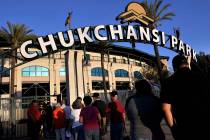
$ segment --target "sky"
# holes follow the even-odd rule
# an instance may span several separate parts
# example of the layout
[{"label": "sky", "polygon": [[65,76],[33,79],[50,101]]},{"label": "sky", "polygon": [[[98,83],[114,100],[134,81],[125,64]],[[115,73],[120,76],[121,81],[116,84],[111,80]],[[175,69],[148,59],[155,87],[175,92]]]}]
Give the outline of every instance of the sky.
[{"label": "sky", "polygon": [[[77,28],[87,26],[115,24],[119,24],[119,22],[114,19],[122,12],[123,12],[127,4],[132,1],[136,2],[140,2],[143,0],[75,0],[6,0],[2,0],[0,4],[0,26],[6,26],[6,22],[9,21],[12,23],[18,23],[27,25],[31,29],[33,29],[33,33],[38,34],[36,35],[44,36],[49,34],[67,30],[67,29],[64,25],[68,12],[73,11],[71,24],[71,28]],[[171,2],[171,6],[168,10],[168,12],[174,12],[176,16],[172,20],[168,21],[163,21],[161,26],[157,29],[168,34],[173,34],[173,28],[176,27],[180,28],[181,32],[181,40],[188,44],[198,53],[201,51],[206,53],[210,55],[210,0],[202,0],[202,2],[197,0],[164,0],[164,5]],[[144,51],[148,53],[154,54],[153,46],[149,45],[143,45],[137,42],[137,49]],[[160,55],[169,56],[169,62],[170,64],[172,57],[177,54],[167,49],[160,48]],[[123,45],[130,47],[132,46],[128,43],[123,43]]]}]

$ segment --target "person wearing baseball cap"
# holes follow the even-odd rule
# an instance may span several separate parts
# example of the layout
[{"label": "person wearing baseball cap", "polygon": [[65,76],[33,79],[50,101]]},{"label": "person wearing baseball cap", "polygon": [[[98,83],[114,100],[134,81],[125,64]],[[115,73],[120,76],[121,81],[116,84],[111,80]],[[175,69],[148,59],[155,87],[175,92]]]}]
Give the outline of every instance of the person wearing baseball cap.
[{"label": "person wearing baseball cap", "polygon": [[111,140],[116,140],[120,139],[119,140],[123,139],[123,132],[125,125],[125,109],[121,102],[119,101],[117,97],[119,97],[116,95],[118,95],[117,91],[113,91],[110,93],[111,101],[108,105],[106,109],[106,113],[108,114],[110,121],[110,134]]}]

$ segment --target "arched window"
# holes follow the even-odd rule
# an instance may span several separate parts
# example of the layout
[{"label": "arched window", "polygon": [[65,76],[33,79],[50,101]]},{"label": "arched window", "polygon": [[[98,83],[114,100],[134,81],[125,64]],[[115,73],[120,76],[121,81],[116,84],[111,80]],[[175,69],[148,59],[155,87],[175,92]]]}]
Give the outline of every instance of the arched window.
[{"label": "arched window", "polygon": [[139,80],[142,79],[143,79],[143,78],[142,74],[138,71],[134,71],[134,78]]},{"label": "arched window", "polygon": [[129,77],[128,71],[127,71],[123,69],[118,69],[116,70],[115,71],[115,77]]},{"label": "arched window", "polygon": [[[0,65],[0,74],[2,77],[9,77],[10,74],[10,70],[7,68]],[[3,71],[4,71],[4,72]],[[3,73],[2,72],[3,72]]]},{"label": "arched window", "polygon": [[[98,67],[94,68],[92,68],[91,71],[91,76],[102,76],[102,68]],[[104,69],[104,75],[107,76],[108,76],[108,71]]]},{"label": "arched window", "polygon": [[31,77],[32,76],[49,76],[49,72],[48,68],[40,66],[28,66],[30,67],[26,67],[22,69],[22,76],[27,77],[27,76]]},{"label": "arched window", "polygon": [[59,73],[60,76],[65,76],[66,74],[66,72],[65,67],[61,67],[63,68],[60,68]]}]

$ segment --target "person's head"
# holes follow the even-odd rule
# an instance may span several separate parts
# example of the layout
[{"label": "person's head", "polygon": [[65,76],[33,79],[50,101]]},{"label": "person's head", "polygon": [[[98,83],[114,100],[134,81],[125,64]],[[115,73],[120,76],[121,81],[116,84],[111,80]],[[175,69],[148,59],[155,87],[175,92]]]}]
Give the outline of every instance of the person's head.
[{"label": "person's head", "polygon": [[85,96],[83,99],[85,106],[87,106],[91,104],[92,103],[92,99],[91,96]]},{"label": "person's head", "polygon": [[144,80],[137,80],[135,83],[136,94],[138,95],[143,94],[152,94],[152,89],[151,85],[148,81],[143,79]]},{"label": "person's head", "polygon": [[40,109],[44,109],[45,105],[43,101],[42,100],[39,104]]},{"label": "person's head", "polygon": [[189,68],[189,65],[186,57],[182,55],[177,55],[173,58],[172,63],[174,71],[176,71],[181,68]]},{"label": "person's head", "polygon": [[94,100],[100,99],[100,97],[99,93],[93,93],[93,96],[92,96]]},{"label": "person's head", "polygon": [[59,104],[58,102],[55,106],[55,108],[60,108],[61,106],[60,102]]},{"label": "person's head", "polygon": [[31,105],[33,107],[39,108],[39,105],[37,101],[36,100],[32,100]]},{"label": "person's head", "polygon": [[77,97],[77,100],[82,101],[82,98],[81,97]]},{"label": "person's head", "polygon": [[113,101],[117,100],[117,95],[118,95],[117,91],[112,91],[110,94],[111,100]]}]

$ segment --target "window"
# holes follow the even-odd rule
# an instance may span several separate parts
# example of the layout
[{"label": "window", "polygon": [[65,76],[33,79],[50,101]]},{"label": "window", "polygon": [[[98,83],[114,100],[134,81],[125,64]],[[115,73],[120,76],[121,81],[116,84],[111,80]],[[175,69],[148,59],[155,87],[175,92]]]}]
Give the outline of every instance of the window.
[{"label": "window", "polygon": [[115,77],[129,77],[128,71],[121,69],[119,69],[115,71]]},{"label": "window", "polygon": [[123,64],[126,64],[126,60],[124,59],[122,59]]},{"label": "window", "polygon": [[90,60],[90,54],[85,54],[85,60],[88,61]]},{"label": "window", "polygon": [[143,78],[142,74],[138,71],[135,71],[134,74],[134,78],[139,80],[142,79],[143,79]]},{"label": "window", "polygon": [[[0,76],[2,76],[2,77],[9,77],[10,74],[10,70],[7,68],[0,65]],[[4,72],[3,71],[4,71]],[[3,73],[2,72],[3,72]]]},{"label": "window", "polygon": [[129,82],[127,81],[117,81],[116,84],[116,90],[130,90]]},{"label": "window", "polygon": [[66,72],[65,67],[61,67],[63,68],[60,68],[59,73],[60,76],[65,76],[66,74]]},{"label": "window", "polygon": [[116,63],[117,62],[116,57],[113,57],[113,62]]},{"label": "window", "polygon": [[48,68],[40,66],[28,66],[30,67],[23,68],[22,71],[22,76],[26,77],[30,76],[28,77],[39,76],[49,76],[49,72]]},{"label": "window", "polygon": [[[98,67],[94,68],[92,68],[91,71],[91,76],[102,76],[102,68]],[[108,71],[104,69],[104,75],[107,76],[108,76]]]},{"label": "window", "polygon": [[[103,90],[104,88],[103,81],[92,81],[92,89],[95,90]],[[108,91],[110,89],[109,85],[109,83],[107,80],[106,83],[106,87]]]}]

